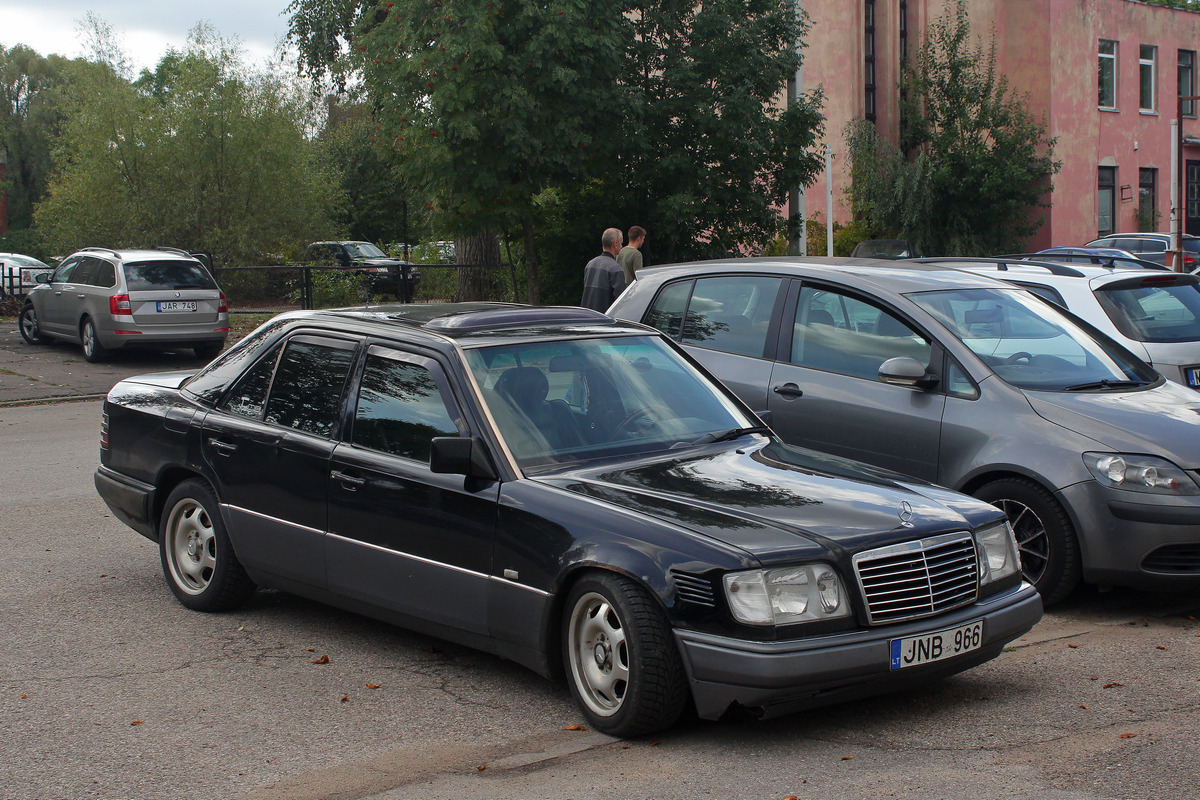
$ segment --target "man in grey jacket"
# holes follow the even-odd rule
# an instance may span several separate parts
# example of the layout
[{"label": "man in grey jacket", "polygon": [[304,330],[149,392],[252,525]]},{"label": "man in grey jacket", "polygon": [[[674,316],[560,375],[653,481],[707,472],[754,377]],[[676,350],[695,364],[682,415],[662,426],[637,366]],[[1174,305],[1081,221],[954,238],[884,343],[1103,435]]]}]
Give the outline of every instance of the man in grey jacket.
[{"label": "man in grey jacket", "polygon": [[622,232],[614,227],[605,230],[602,236],[602,253],[588,262],[585,267],[583,293],[580,305],[605,313],[609,307],[626,287],[624,271],[616,258],[622,247]]}]

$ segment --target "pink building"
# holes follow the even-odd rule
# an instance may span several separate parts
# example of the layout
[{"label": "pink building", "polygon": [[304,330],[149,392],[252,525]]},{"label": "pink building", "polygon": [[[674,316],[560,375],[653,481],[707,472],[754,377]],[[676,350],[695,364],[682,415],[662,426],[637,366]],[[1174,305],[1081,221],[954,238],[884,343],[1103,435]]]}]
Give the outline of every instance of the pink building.
[{"label": "pink building", "polygon": [[[986,44],[995,32],[998,70],[1018,94],[1027,94],[1031,112],[1044,121],[1063,169],[1055,177],[1045,222],[1029,248],[1086,243],[1104,233],[1146,230],[1169,231],[1171,206],[1172,120],[1179,117],[1179,97],[1199,95],[1197,52],[1200,47],[1200,13],[1165,8],[1131,0],[967,0],[972,33]],[[858,115],[873,119],[883,135],[895,140],[899,129],[897,87],[903,54],[917,52],[926,23],[941,16],[950,0],[801,0],[812,22],[803,72],[804,88],[824,87],[826,99],[826,137],[835,155],[846,152],[842,132],[847,122]],[[1180,230],[1200,234],[1200,102],[1185,103],[1180,124],[1180,176],[1185,212]],[[835,220],[848,221],[849,205],[843,201],[849,170],[834,157]],[[807,192],[807,216],[825,219],[824,179]]]}]

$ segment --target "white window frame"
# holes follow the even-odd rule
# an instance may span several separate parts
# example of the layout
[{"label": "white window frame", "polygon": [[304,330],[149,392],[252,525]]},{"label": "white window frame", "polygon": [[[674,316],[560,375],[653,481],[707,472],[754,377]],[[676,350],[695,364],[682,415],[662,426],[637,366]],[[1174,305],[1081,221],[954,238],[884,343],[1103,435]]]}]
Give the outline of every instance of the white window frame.
[{"label": "white window frame", "polygon": [[[1102,109],[1116,109],[1117,98],[1118,60],[1117,62],[1118,45],[1117,41],[1101,38],[1099,42],[1098,49],[1098,107]],[[1103,76],[1107,67],[1111,74],[1111,98],[1100,97],[1099,92],[1103,90]],[[1111,52],[1106,52],[1106,46],[1111,46]],[[1105,104],[1105,99],[1111,99],[1111,104]]]},{"label": "white window frame", "polygon": [[1139,48],[1139,108],[1140,112],[1157,113],[1157,56],[1158,48],[1152,45],[1142,44]]}]

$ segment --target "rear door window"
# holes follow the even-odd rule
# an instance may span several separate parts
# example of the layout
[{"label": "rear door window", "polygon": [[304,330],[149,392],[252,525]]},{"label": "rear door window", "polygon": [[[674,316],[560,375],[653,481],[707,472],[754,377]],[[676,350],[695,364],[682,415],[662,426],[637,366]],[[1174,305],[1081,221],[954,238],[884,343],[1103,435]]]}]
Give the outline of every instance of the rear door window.
[{"label": "rear door window", "polygon": [[276,368],[266,406],[265,420],[270,423],[328,438],[333,433],[347,376],[353,359],[355,343],[309,336],[297,336],[288,342]]},{"label": "rear door window", "polygon": [[682,343],[743,355],[763,357],[772,314],[782,281],[779,277],[757,276],[715,276],[671,285],[661,292],[647,315],[647,322]]}]

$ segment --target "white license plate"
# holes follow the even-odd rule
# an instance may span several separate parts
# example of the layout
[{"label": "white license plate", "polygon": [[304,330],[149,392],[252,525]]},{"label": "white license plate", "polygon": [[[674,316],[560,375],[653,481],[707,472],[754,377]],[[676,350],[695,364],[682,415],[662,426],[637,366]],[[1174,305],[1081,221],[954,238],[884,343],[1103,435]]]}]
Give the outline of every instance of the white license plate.
[{"label": "white license plate", "polygon": [[891,669],[895,670],[950,658],[978,649],[982,643],[982,620],[977,620],[965,625],[934,633],[891,640]]},{"label": "white license plate", "polygon": [[161,313],[188,312],[193,312],[198,310],[198,305],[197,301],[179,301],[161,302],[156,302],[157,311]]},{"label": "white license plate", "polygon": [[1189,386],[1193,388],[1200,388],[1200,369],[1196,368],[1186,368],[1186,379]]}]

